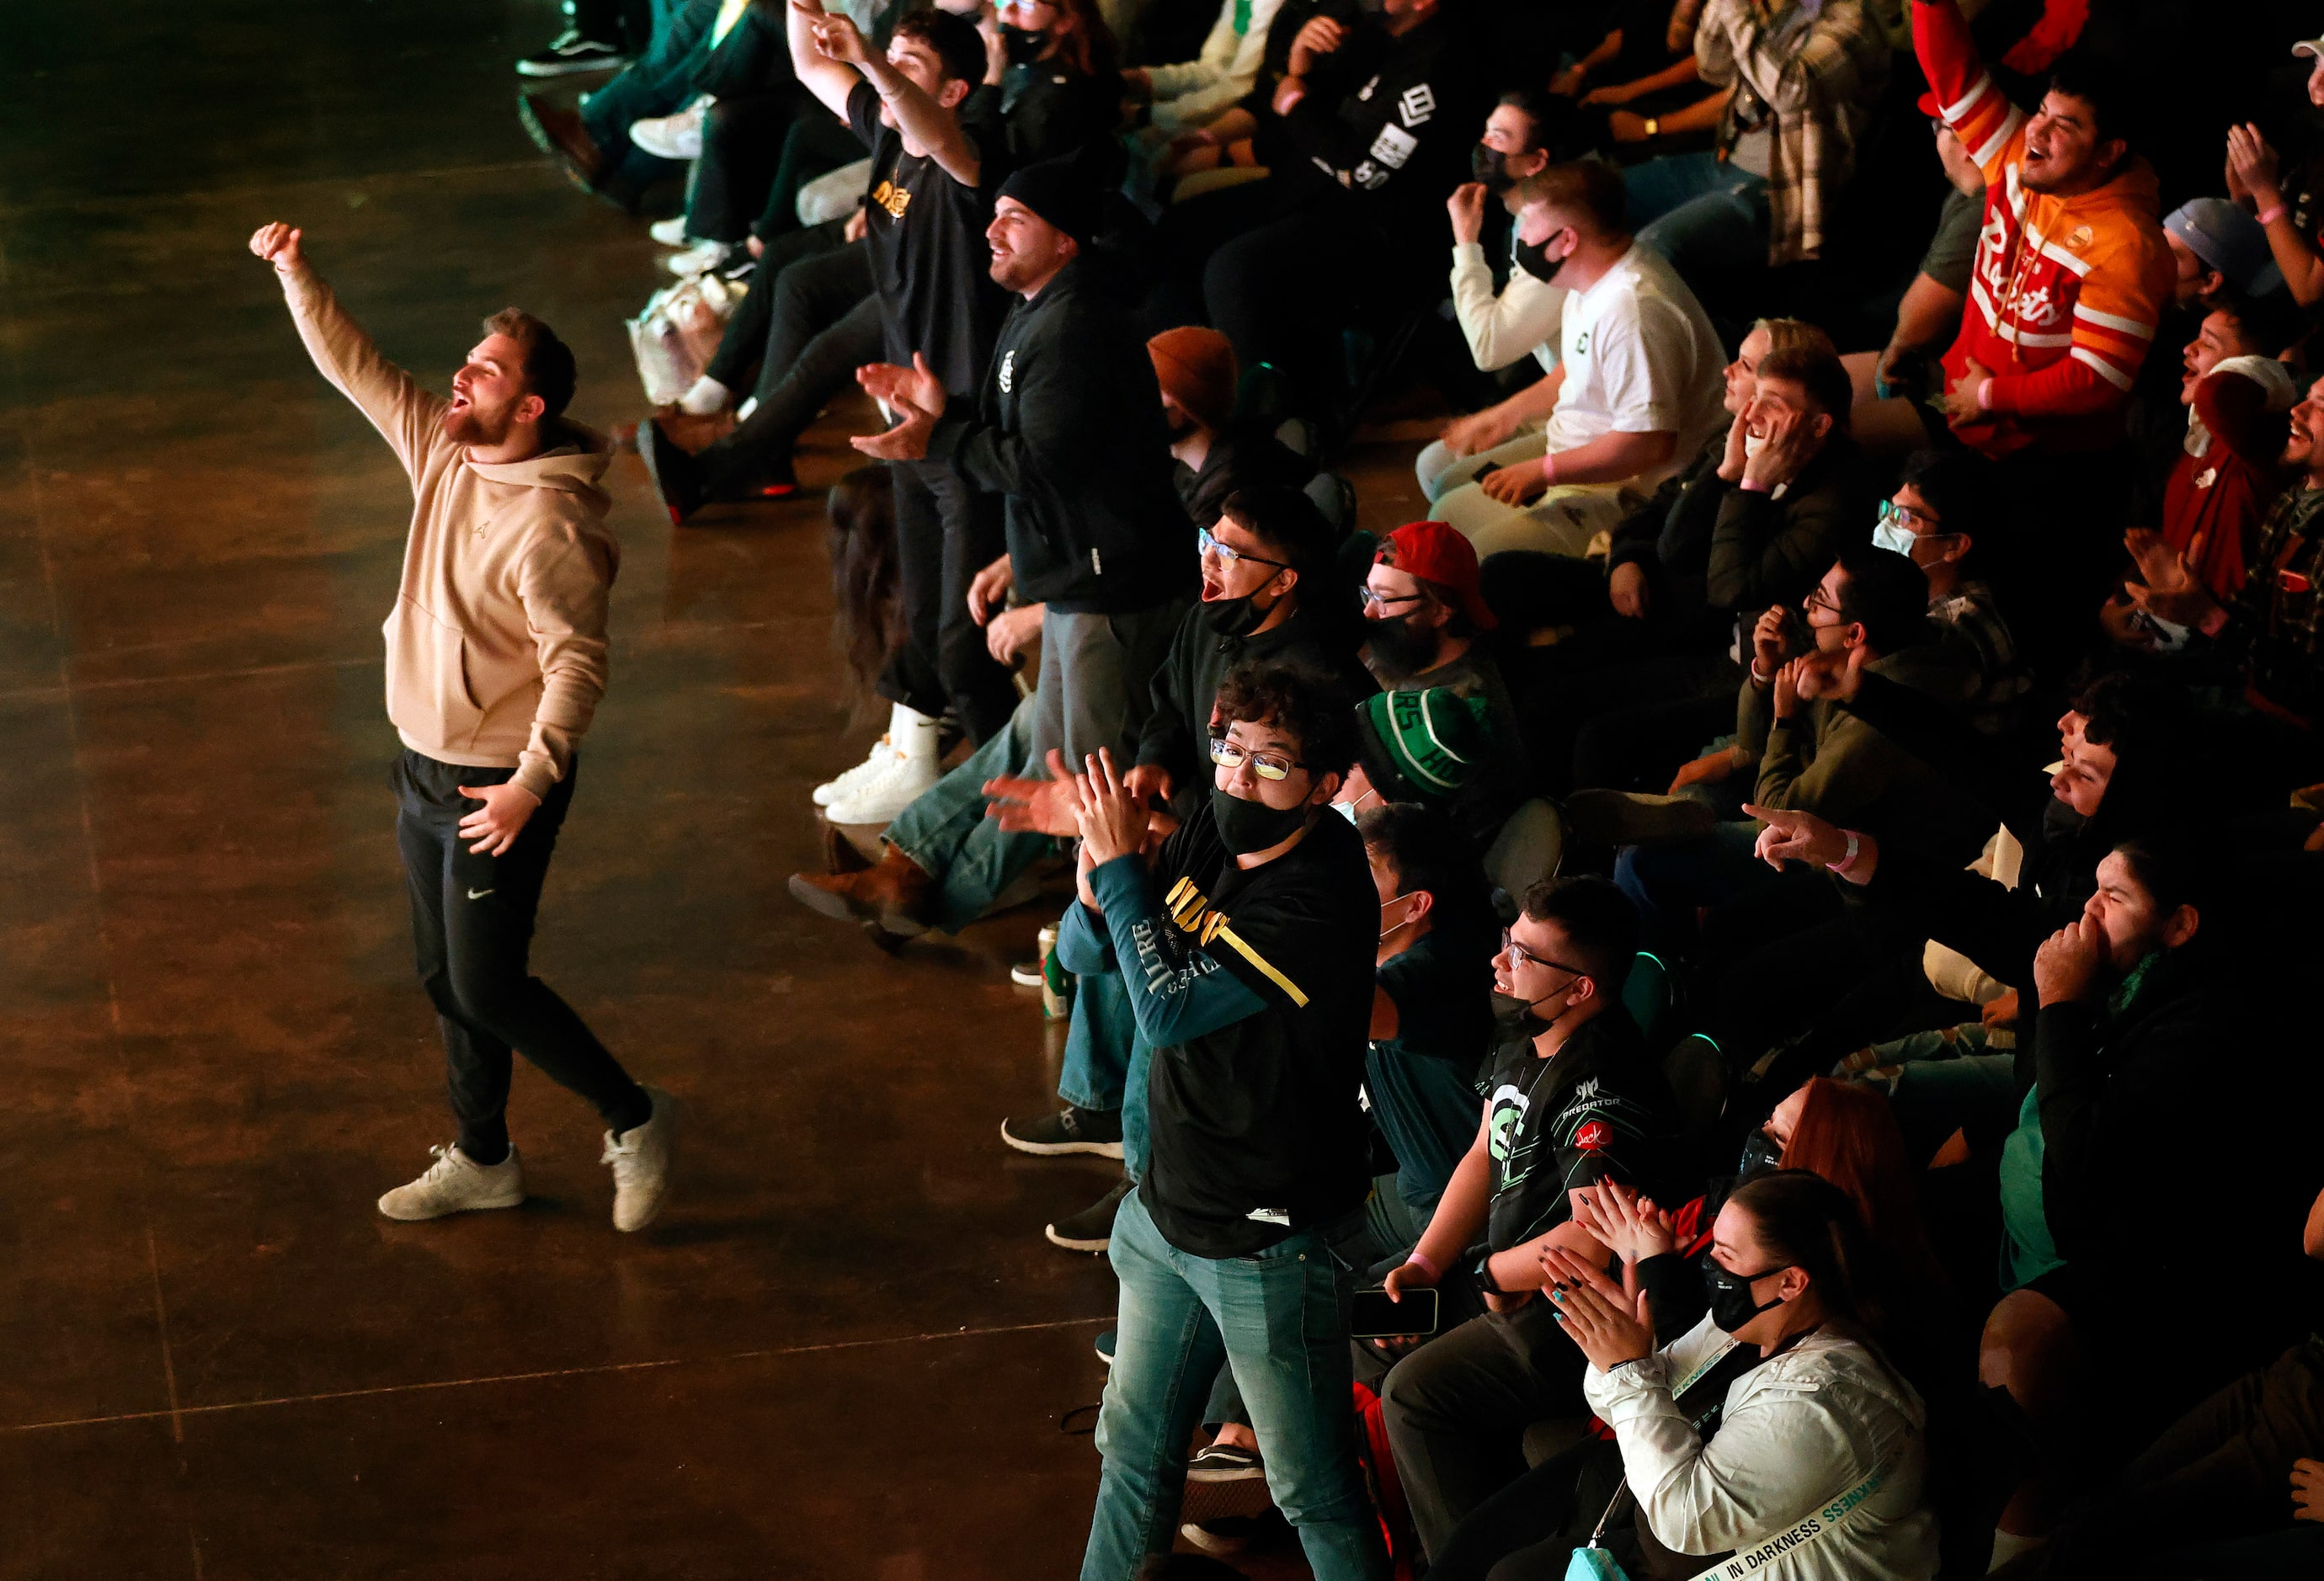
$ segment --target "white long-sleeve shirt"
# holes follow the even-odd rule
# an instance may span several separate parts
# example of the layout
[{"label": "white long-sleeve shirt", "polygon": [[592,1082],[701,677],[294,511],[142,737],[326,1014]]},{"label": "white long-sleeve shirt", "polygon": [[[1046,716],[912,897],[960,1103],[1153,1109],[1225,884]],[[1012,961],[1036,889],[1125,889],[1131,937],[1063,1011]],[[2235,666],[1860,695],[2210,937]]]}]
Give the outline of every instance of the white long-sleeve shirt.
[{"label": "white long-sleeve shirt", "polygon": [[1706,1316],[1693,1329],[1652,1356],[1606,1374],[1586,1369],[1583,1392],[1591,1407],[1615,1432],[1631,1491],[1655,1540],[1677,1553],[1706,1556],[1749,1547],[1789,1530],[1886,1466],[1887,1475],[1849,1520],[1751,1571],[1757,1581],[1928,1581],[1936,1574],[1938,1522],[1923,1500],[1925,1409],[1916,1393],[1854,1340],[1821,1329],[1736,1379],[1728,1390],[1720,1427],[1707,1446],[1673,1401],[1670,1383],[1692,1374],[1729,1341]]},{"label": "white long-sleeve shirt", "polygon": [[1513,268],[1507,286],[1497,297],[1482,244],[1471,243],[1454,245],[1451,286],[1457,320],[1477,366],[1487,372],[1512,364],[1530,352],[1547,372],[1558,366],[1561,323],[1567,290],[1543,283],[1521,269]]},{"label": "white long-sleeve shirt", "polygon": [[1158,131],[1174,133],[1208,124],[1250,92],[1263,62],[1268,32],[1282,0],[1222,0],[1220,13],[1195,60],[1149,68],[1154,99],[1149,124]]}]

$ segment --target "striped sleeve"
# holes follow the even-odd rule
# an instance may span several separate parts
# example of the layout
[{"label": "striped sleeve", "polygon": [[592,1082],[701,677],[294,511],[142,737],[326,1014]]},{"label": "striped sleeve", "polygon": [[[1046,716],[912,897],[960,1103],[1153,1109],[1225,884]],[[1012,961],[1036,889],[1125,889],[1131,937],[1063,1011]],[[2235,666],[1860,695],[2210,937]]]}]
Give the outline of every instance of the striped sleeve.
[{"label": "striped sleeve", "polygon": [[2086,265],[2075,299],[2068,355],[2033,373],[1997,375],[1987,388],[1985,403],[1989,410],[2034,416],[2080,416],[2104,411],[2125,401],[2150,350],[2172,275],[2167,251],[2144,245],[2143,237]]},{"label": "striped sleeve", "polygon": [[1953,0],[1919,0],[1913,7],[1913,27],[1916,53],[1939,105],[1941,116],[1976,161],[1991,185],[2022,143],[2025,117],[1997,84],[1978,53],[1969,28]]}]

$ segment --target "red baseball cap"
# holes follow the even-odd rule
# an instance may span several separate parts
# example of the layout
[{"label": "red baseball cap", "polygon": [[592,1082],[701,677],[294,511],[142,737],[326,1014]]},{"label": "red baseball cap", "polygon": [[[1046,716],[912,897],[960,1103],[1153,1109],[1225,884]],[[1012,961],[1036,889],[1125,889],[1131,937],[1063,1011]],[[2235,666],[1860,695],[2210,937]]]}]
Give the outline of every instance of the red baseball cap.
[{"label": "red baseball cap", "polygon": [[1374,561],[1451,589],[1458,595],[1463,611],[1480,630],[1496,629],[1498,620],[1480,595],[1479,562],[1471,543],[1456,529],[1442,521],[1422,520],[1397,528],[1377,549]]}]

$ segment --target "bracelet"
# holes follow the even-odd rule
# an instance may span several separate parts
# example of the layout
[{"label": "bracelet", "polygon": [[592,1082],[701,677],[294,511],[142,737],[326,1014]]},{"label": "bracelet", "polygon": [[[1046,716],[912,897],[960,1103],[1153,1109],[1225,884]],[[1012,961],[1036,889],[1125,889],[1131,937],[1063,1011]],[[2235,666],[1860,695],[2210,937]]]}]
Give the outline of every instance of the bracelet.
[{"label": "bracelet", "polygon": [[1659,118],[1653,116],[1647,116],[1643,119],[1644,131],[1646,137],[1652,139],[1659,134]]},{"label": "bracelet", "polygon": [[1436,1264],[1416,1248],[1407,1254],[1406,1265],[1416,1265],[1422,1268],[1433,1281],[1442,1279],[1441,1272]]},{"label": "bracelet", "polygon": [[2287,206],[2281,202],[2256,215],[2257,221],[2263,227],[2269,225],[2284,217],[2287,212]]},{"label": "bracelet", "polygon": [[1826,870],[1837,874],[1846,874],[1860,855],[1861,841],[1858,832],[1851,830],[1842,832],[1846,834],[1847,844],[1845,853],[1840,860],[1826,864]]},{"label": "bracelet", "polygon": [[1990,410],[1988,397],[1993,377],[1989,376],[1978,383],[1974,395],[1974,403],[1979,411]]},{"label": "bracelet", "polygon": [[1545,452],[1541,464],[1545,483],[1554,484],[1557,473],[1556,455]]}]

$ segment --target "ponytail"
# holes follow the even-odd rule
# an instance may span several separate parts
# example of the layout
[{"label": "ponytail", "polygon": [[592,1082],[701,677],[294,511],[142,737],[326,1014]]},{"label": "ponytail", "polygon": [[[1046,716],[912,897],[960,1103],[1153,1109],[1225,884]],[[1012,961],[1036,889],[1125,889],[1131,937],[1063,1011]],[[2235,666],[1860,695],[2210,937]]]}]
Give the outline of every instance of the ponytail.
[{"label": "ponytail", "polygon": [[1728,1201],[1753,1219],[1759,1243],[1778,1262],[1802,1269],[1827,1314],[1836,1324],[1877,1345],[1888,1325],[1887,1280],[1881,1254],[1865,1228],[1851,1197],[1824,1178],[1803,1170],[1782,1170],[1757,1178],[1738,1188]]}]

